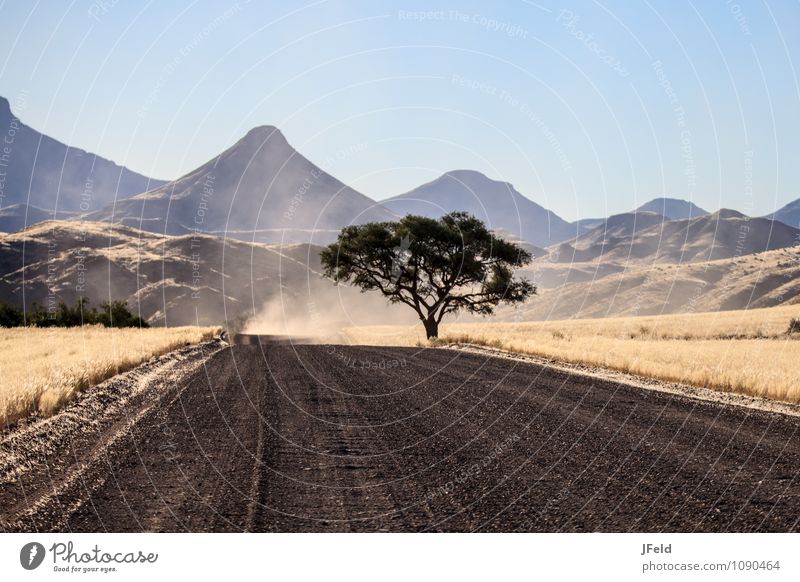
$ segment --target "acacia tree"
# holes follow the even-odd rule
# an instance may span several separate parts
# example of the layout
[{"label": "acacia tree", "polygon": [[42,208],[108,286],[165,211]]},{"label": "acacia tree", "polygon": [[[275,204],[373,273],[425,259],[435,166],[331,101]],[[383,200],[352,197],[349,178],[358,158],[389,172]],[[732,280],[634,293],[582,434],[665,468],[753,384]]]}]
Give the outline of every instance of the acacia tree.
[{"label": "acacia tree", "polygon": [[518,245],[494,236],[480,220],[466,213],[455,212],[438,219],[409,215],[396,222],[371,223],[343,228],[336,242],[323,249],[321,257],[325,275],[337,282],[350,282],[362,291],[379,290],[392,303],[402,303],[414,309],[423,324],[428,338],[438,337],[438,327],[445,315],[462,311],[485,315],[491,314],[499,303],[520,303],[536,292],[536,288],[526,279],[514,279],[512,270],[530,263],[532,256]]}]

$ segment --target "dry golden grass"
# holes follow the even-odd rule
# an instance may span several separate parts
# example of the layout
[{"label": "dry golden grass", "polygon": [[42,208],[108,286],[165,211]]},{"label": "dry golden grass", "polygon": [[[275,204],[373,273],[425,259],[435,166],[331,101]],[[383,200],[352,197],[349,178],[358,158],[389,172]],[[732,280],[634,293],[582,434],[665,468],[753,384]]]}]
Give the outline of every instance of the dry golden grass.
[{"label": "dry golden grass", "polygon": [[182,346],[211,339],[218,330],[214,328],[188,327],[142,329],[134,328],[106,328],[99,325],[71,328],[22,328],[0,329],[0,422],[6,426],[35,411],[45,416],[51,415],[80,392],[114,375],[128,370],[156,355],[161,355]]},{"label": "dry golden grass", "polygon": [[[441,326],[441,342],[471,343],[496,347],[516,352],[599,366],[653,378],[796,403],[800,402],[800,340],[786,334],[791,317],[800,317],[800,306],[783,306],[764,309],[680,315],[517,323],[457,323]],[[424,342],[424,334],[419,327],[376,326],[361,328],[348,328],[343,332],[353,343],[379,345],[419,345]]]}]

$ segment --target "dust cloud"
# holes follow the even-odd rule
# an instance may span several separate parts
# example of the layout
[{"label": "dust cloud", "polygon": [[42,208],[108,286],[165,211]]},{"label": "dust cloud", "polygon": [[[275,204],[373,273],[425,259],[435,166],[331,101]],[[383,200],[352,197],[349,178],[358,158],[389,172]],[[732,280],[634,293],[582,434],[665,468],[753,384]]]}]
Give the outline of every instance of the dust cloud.
[{"label": "dust cloud", "polygon": [[257,313],[245,323],[242,333],[262,335],[285,335],[302,338],[318,343],[340,343],[347,340],[341,332],[346,328],[386,325],[414,325],[419,323],[417,316],[407,305],[391,305],[382,295],[373,293],[361,293],[356,289],[342,285],[337,286],[329,283],[312,289],[302,295],[291,295],[285,292],[266,302]]}]

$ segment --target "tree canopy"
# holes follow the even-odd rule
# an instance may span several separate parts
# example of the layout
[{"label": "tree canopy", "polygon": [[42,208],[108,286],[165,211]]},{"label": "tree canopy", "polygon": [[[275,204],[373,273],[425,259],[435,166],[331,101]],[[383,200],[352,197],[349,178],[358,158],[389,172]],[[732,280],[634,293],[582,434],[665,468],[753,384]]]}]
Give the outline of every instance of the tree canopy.
[{"label": "tree canopy", "polygon": [[446,315],[463,311],[483,315],[492,314],[496,306],[502,303],[511,304],[525,302],[537,289],[527,280],[514,278],[513,271],[531,262],[532,256],[519,245],[494,236],[482,221],[466,213],[454,212],[438,219],[409,215],[396,222],[371,223],[346,227],[340,233],[336,242],[323,249],[321,257],[325,275],[337,282],[348,282],[360,288],[363,292],[374,290],[381,292],[392,303],[402,303],[413,309],[424,324],[427,338],[437,337],[439,324]]}]

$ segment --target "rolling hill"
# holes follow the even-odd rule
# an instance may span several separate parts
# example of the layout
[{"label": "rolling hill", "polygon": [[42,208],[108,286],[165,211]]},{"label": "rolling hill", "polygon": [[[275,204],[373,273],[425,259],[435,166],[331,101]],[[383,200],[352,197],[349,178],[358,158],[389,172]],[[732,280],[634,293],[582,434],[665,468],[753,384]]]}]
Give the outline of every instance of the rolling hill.
[{"label": "rolling hill", "polygon": [[350,287],[336,287],[319,273],[318,247],[306,244],[272,245],[243,242],[205,234],[174,236],[155,234],[120,225],[85,221],[45,221],[17,233],[0,235],[0,301],[17,305],[37,303],[47,307],[61,300],[71,304],[81,295],[91,298],[95,306],[108,299],[124,299],[143,317],[154,325],[219,324],[243,314],[258,313],[268,308],[273,325],[284,319],[302,319],[320,329],[337,322],[373,321],[373,317],[404,322],[404,310],[385,312],[386,304],[382,297],[362,294]]},{"label": "rolling hill", "polygon": [[[273,329],[281,322],[291,321],[309,331],[336,330],[345,325],[414,322],[413,312],[401,307],[388,307],[382,296],[372,293],[362,294],[352,287],[335,286],[319,274],[318,246],[303,244],[271,244],[249,243],[206,234],[171,236],[146,232],[121,225],[76,220],[43,222],[17,233],[0,235],[0,301],[17,305],[37,303],[47,307],[59,301],[74,302],[79,295],[90,297],[95,305],[107,299],[124,299],[153,325],[218,324],[245,314],[259,314],[261,329]],[[540,259],[519,273],[540,285],[540,293],[519,309],[500,309],[499,319],[530,320],[679,313],[771,306],[797,302],[800,291],[800,247],[789,247],[746,256],[680,264],[629,264],[597,263],[553,264]],[[550,284],[541,284],[549,276]]]},{"label": "rolling hill", "polygon": [[652,212],[638,211],[637,212],[614,215],[577,237],[573,242],[563,243],[551,249],[551,261],[556,262],[583,262],[592,261],[604,254],[616,251],[619,246],[630,245],[634,235],[650,227],[662,225],[667,220],[664,216]]},{"label": "rolling hill", "polygon": [[587,232],[601,225],[605,222],[606,218],[588,218],[584,219],[580,219],[570,223],[574,227],[576,232],[578,236]]},{"label": "rolling hill", "polygon": [[[54,212],[26,204],[13,204],[0,209],[0,232],[15,232],[33,224],[46,220],[54,219]],[[56,214],[60,219],[69,218],[78,214],[73,212],[58,211]]]},{"label": "rolling hill", "polygon": [[764,218],[750,218],[736,211],[724,209],[712,214],[690,219],[664,221],[662,217],[651,213],[634,213],[619,215],[610,218],[606,225],[599,226],[569,243],[565,243],[550,249],[549,262],[567,263],[600,261],[622,264],[633,262],[672,263],[678,264],[713,260],[748,255],[792,246],[800,240],[800,231],[782,223]]},{"label": "rolling hill", "polygon": [[[516,311],[505,311],[502,317],[506,319],[526,320],[564,319],[685,313],[767,307],[797,302],[800,295],[800,247],[788,247],[756,254],[708,261],[677,264],[633,265],[614,271],[611,265],[603,263],[594,266],[595,271],[604,270],[593,278],[591,265],[562,266],[562,276],[568,272],[572,278],[569,282],[559,285],[556,275],[550,272],[552,287],[540,289],[540,294]],[[535,279],[537,265],[521,273]]]}]

